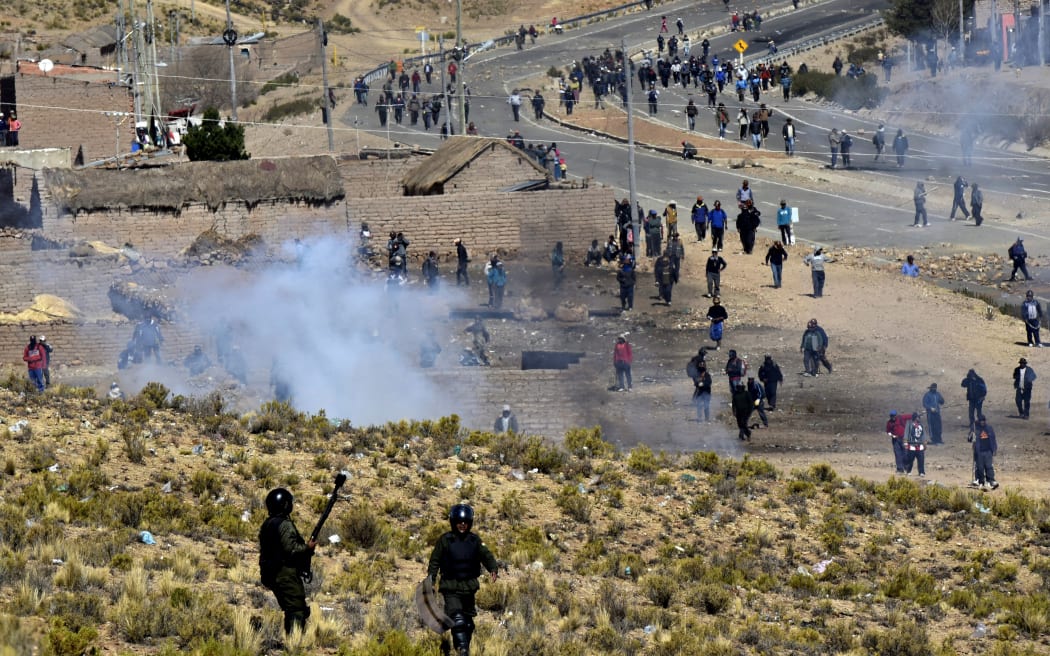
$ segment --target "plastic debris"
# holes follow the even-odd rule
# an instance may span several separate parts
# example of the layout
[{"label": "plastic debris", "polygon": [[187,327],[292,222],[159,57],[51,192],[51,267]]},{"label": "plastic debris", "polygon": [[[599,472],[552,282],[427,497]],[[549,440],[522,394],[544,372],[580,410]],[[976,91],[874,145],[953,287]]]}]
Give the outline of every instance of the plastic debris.
[{"label": "plastic debris", "polygon": [[987,628],[985,624],[980,622],[976,625],[975,629],[971,635],[971,638],[975,638],[977,639],[984,638],[987,634]]},{"label": "plastic debris", "polygon": [[242,512],[241,518],[242,522],[249,522],[251,518],[251,514],[249,510],[246,510]]},{"label": "plastic debris", "polygon": [[654,632],[655,631],[655,627],[654,626],[650,624],[651,625],[646,625],[643,629],[644,634],[648,635]]},{"label": "plastic debris", "polygon": [[813,566],[813,571],[816,573],[821,574],[825,572],[827,567],[833,562],[833,558],[820,561]]},{"label": "plastic debris", "polygon": [[975,502],[975,508],[983,514],[989,514],[992,510],[979,502]]},{"label": "plastic debris", "polygon": [[680,479],[682,482],[691,483],[695,482],[697,480],[696,477],[690,474],[686,473],[681,475]]},{"label": "plastic debris", "polygon": [[16,422],[9,427],[8,430],[11,436],[16,437],[22,435],[23,431],[29,427],[29,421],[23,419]]},{"label": "plastic debris", "polygon": [[197,444],[192,447],[192,453],[195,455],[202,455],[204,451],[204,446],[201,444]]},{"label": "plastic debris", "polygon": [[63,560],[59,558],[55,558],[50,562],[54,565],[60,565],[65,564]]},{"label": "plastic debris", "polygon": [[581,494],[585,494],[589,493],[587,488],[583,483],[579,483],[577,487],[577,491]]},{"label": "plastic debris", "polygon": [[155,539],[149,531],[142,531],[139,535],[139,539],[143,544],[150,545],[155,545],[156,543]]},{"label": "plastic debris", "polygon": [[525,480],[526,477],[524,472],[518,469],[514,469],[510,471],[510,476],[515,479],[521,481]]},{"label": "plastic debris", "polygon": [[332,545],[338,544],[342,541],[339,535],[335,534],[332,534],[334,535],[329,536],[328,540]]},{"label": "plastic debris", "polygon": [[161,489],[163,493],[171,493],[172,491],[172,483],[169,481],[163,485]]},{"label": "plastic debris", "polygon": [[453,485],[454,489],[460,489],[464,486],[464,482],[461,478],[457,478],[454,483]]},{"label": "plastic debris", "polygon": [[58,472],[60,468],[58,463],[55,463],[47,468],[50,472],[54,473]]}]

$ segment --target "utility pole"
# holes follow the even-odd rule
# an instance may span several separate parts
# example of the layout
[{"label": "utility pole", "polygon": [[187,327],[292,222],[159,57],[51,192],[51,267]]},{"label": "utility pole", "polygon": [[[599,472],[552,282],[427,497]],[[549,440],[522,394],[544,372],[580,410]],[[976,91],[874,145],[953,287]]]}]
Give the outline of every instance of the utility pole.
[{"label": "utility pole", "polygon": [[964,35],[965,25],[963,0],[959,0],[959,31],[958,54],[958,60],[961,65],[965,60],[965,42]]},{"label": "utility pole", "polygon": [[1046,0],[1039,0],[1038,29],[1038,38],[1039,60],[1041,66],[1046,66],[1046,49],[1045,26],[1044,16],[1046,5]]},{"label": "utility pole", "polygon": [[[464,76],[464,58],[461,57],[457,64],[459,69],[457,72],[457,86],[456,93],[457,97],[458,125],[459,129],[458,134],[464,135],[466,131]],[[456,0],[456,46],[459,52],[465,53],[462,32],[462,0]]]},{"label": "utility pole", "polygon": [[[445,91],[446,87],[445,76],[445,71],[447,67],[445,64],[445,53],[443,45],[443,37],[439,37],[439,60],[441,64],[441,69],[440,73],[441,79],[441,97],[447,101],[448,99]],[[451,106],[445,107],[446,112],[444,121],[446,128],[446,135],[450,137],[452,133],[451,116]],[[461,73],[457,72],[457,80],[461,79]],[[446,102],[446,104],[451,104]]]},{"label": "utility pole", "polygon": [[326,118],[328,145],[329,152],[334,152],[333,108],[329,98],[330,91],[328,85],[326,58],[326,53],[327,37],[322,19],[318,17],[317,24],[320,48],[320,52],[322,72],[322,105],[325,109],[324,113]]},{"label": "utility pole", "polygon": [[233,28],[232,18],[230,8],[230,0],[226,0],[226,7],[227,27],[223,34],[223,39],[228,48],[230,76],[231,108],[231,116],[233,121],[237,121],[237,98],[236,75],[234,56],[234,50],[238,36],[236,32]]},{"label": "utility pole", "polygon": [[630,69],[630,59],[625,38],[621,38],[621,44],[626,90],[628,166],[628,175],[631,221],[631,232],[633,236],[633,248],[635,257],[637,257],[639,237],[638,231],[640,227],[637,222],[638,218],[636,213],[637,199],[633,113],[633,101],[632,96],[633,76]]}]

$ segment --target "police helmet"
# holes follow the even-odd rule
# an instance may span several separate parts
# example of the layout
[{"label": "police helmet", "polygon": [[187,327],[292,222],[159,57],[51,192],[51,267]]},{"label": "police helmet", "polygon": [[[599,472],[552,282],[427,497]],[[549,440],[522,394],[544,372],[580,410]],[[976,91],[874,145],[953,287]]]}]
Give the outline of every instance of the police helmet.
[{"label": "police helmet", "polygon": [[449,520],[452,530],[455,531],[458,523],[463,522],[467,523],[468,529],[472,527],[474,519],[474,511],[468,504],[457,504],[451,508],[449,515]]},{"label": "police helmet", "polygon": [[288,515],[292,511],[293,503],[293,495],[287,490],[283,488],[276,488],[268,493],[265,503],[270,516]]}]

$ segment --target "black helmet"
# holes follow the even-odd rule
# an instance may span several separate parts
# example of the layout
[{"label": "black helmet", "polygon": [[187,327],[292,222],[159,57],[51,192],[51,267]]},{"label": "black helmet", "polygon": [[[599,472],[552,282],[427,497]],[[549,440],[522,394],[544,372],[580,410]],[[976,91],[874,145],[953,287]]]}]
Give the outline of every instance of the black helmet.
[{"label": "black helmet", "polygon": [[463,522],[467,522],[468,529],[472,527],[474,519],[474,511],[468,504],[457,504],[451,508],[449,515],[449,520],[452,531],[455,531],[458,523]]},{"label": "black helmet", "polygon": [[270,516],[277,516],[290,514],[293,506],[293,495],[287,490],[283,488],[276,488],[268,493],[265,503]]}]

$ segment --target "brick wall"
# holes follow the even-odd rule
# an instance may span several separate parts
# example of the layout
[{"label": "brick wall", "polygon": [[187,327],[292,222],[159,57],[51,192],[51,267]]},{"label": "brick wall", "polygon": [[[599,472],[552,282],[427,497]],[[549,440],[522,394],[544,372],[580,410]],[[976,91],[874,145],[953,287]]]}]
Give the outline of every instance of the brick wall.
[{"label": "brick wall", "polygon": [[[19,139],[21,149],[56,147],[70,148],[72,158],[82,146],[85,162],[114,156],[117,152],[119,132],[120,152],[128,152],[134,132],[132,119],[104,116],[102,112],[131,112],[133,107],[127,88],[52,76],[18,73],[15,78],[18,117],[22,123]],[[89,112],[77,111],[87,107]]]},{"label": "brick wall", "polygon": [[525,181],[543,179],[545,175],[528,164],[524,157],[501,147],[494,147],[487,150],[453,176],[444,186],[444,194],[465,193],[494,192]]}]

